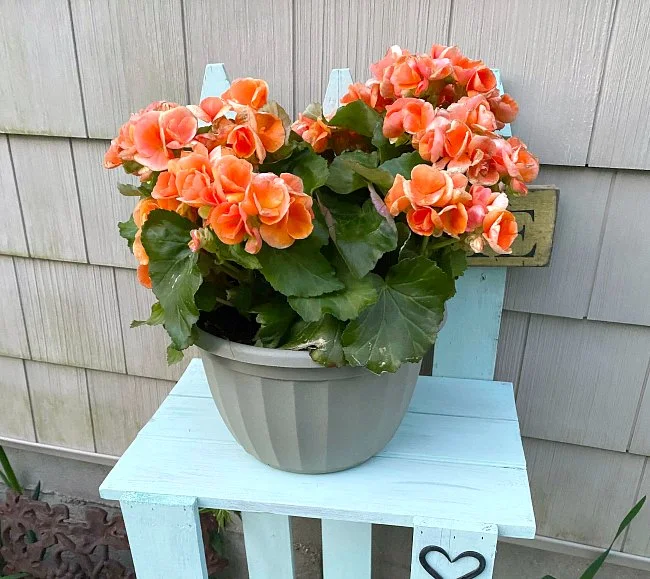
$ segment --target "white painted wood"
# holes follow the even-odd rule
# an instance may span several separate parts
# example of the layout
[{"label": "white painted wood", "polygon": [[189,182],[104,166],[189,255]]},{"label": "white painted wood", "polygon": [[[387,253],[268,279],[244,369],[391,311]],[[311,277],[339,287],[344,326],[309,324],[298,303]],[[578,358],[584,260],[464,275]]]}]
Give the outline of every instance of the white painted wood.
[{"label": "white painted wood", "polygon": [[372,550],[372,524],[363,523],[322,519],[322,532],[323,579],[371,579]]},{"label": "white painted wood", "polygon": [[634,215],[643,216],[650,215],[650,174],[645,172],[618,172],[615,177],[593,291],[588,317],[592,319],[611,321],[632,324],[650,325],[650,308],[648,308],[648,288],[650,284],[650,246],[646,242],[633,243],[634,250],[630,250],[630,233],[632,226],[630,220],[630,209],[633,208]]},{"label": "white painted wood", "polygon": [[425,0],[394,0],[390,2],[374,2],[370,0],[360,0],[353,2],[345,0],[303,0],[294,3],[294,30],[295,60],[294,87],[296,114],[304,109],[310,102],[320,101],[325,90],[330,72],[333,68],[350,67],[354,81],[364,81],[370,77],[369,65],[382,58],[391,45],[397,44],[412,51],[428,51],[433,43],[445,43],[447,39],[450,1],[432,2]]},{"label": "white painted wood", "polygon": [[650,456],[650,388],[648,388],[650,381],[650,368],[646,376],[643,389],[643,395],[640,404],[634,430],[629,449],[628,451],[646,456]]},{"label": "white painted wood", "polygon": [[14,178],[14,174],[7,135],[0,135],[0,203],[2,207],[3,215],[2,226],[0,230],[0,252],[14,255],[27,256],[28,251],[19,200]]},{"label": "white painted wood", "polygon": [[0,436],[22,439],[32,441],[36,440],[31,410],[30,401],[23,360],[14,358],[0,357],[0,398],[3,402],[2,416],[0,420]]},{"label": "white painted wood", "polygon": [[151,495],[143,493],[129,493],[120,500],[135,569],[138,579],[159,579],[166,577],[201,579],[208,578],[196,499],[192,497]]},{"label": "white painted wood", "polygon": [[[647,503],[635,520],[631,525],[627,536],[622,547],[625,552],[646,557],[650,556],[650,509],[647,509]],[[638,493],[634,500],[639,500],[642,496],[650,497],[650,468],[648,468],[648,458],[646,462]]]},{"label": "white painted wood", "polygon": [[0,43],[0,77],[4,79],[0,86],[0,132],[30,133],[69,136],[85,136],[84,116],[82,107],[73,36],[67,0],[50,0],[46,2],[26,2],[19,0],[3,0],[2,5],[2,17],[0,21],[0,37],[6,40]]},{"label": "white painted wood", "polygon": [[625,452],[629,441],[650,356],[650,329],[645,328],[539,316],[532,316],[520,380],[517,404],[523,435]]},{"label": "white painted wood", "polygon": [[[87,261],[84,239],[84,234],[69,139],[20,136],[13,135],[9,138],[25,225],[31,257],[83,262]],[[38,169],[33,165],[38,157]],[[92,223],[87,223],[87,227],[92,227]]]},{"label": "white painted wood", "polygon": [[322,105],[324,115],[330,118],[336,111],[340,104],[340,98],[347,92],[348,88],[353,82],[349,68],[339,68],[331,71],[327,87]]},{"label": "white painted wood", "polygon": [[0,435],[0,444],[8,448],[13,448],[20,450],[62,458],[100,465],[113,466],[117,463],[118,457],[63,447],[13,438],[11,438]]},{"label": "white painted wood", "polygon": [[207,64],[205,68],[201,92],[200,97],[200,101],[211,96],[219,96],[229,88],[230,84],[227,72],[223,63],[218,63],[214,64]]},{"label": "white painted wood", "polygon": [[37,440],[42,443],[88,451],[95,451],[85,369],[83,369],[38,362],[26,361],[26,372],[32,399],[32,404]]},{"label": "white painted wood", "polygon": [[[539,535],[599,546],[608,546],[622,517],[634,505],[635,497],[645,458],[633,455],[534,439],[524,439],[527,461]],[[620,550],[620,539],[615,548]]]},{"label": "white painted wood", "polygon": [[619,2],[615,21],[610,35],[608,55],[600,90],[600,97],[593,131],[589,161],[589,166],[650,169],[650,145],[646,137],[649,129],[647,110],[650,105],[650,96],[644,85],[650,71],[647,58],[650,53],[650,37],[645,23],[650,20],[650,5],[646,2]]},{"label": "white painted wood", "polygon": [[544,163],[585,166],[609,31],[613,14],[614,0],[601,0],[585,4],[539,0],[509,3],[506,7],[497,0],[487,0],[480,3],[470,0],[454,0],[449,39],[471,57],[483,59],[487,64],[501,69],[507,90],[520,104],[520,113],[513,125],[513,133],[523,139]]},{"label": "white painted wood", "polygon": [[[184,0],[187,59],[191,102],[198,102],[205,66],[209,63],[225,63],[231,79],[242,77],[253,77],[265,79],[269,85],[270,98],[277,101],[292,115],[293,75],[292,0],[269,0],[263,3],[252,0],[226,0],[216,3],[210,0]],[[225,33],[230,41],[217,41],[214,39],[224,38]]]},{"label": "white painted wood", "polygon": [[528,329],[530,318],[530,314],[508,311],[504,310],[502,316],[498,345],[495,372],[495,378],[513,383],[516,393],[518,386],[519,376],[522,364]]},{"label": "white painted wood", "polygon": [[243,523],[247,565],[250,579],[264,579],[272,577],[276,579],[294,579],[293,549],[291,527],[289,516],[273,514],[262,512],[241,512]]},{"label": "white painted wood", "polygon": [[89,261],[94,264],[118,266],[132,268],[137,267],[137,262],[128,248],[127,242],[119,236],[117,222],[128,220],[137,202],[137,198],[121,196],[117,189],[117,183],[139,184],[137,179],[127,175],[121,169],[107,170],[103,167],[103,157],[109,145],[108,141],[75,139],[71,141],[78,183],[79,197]]},{"label": "white painted wood", "polygon": [[27,329],[33,360],[118,372],[125,372],[125,365],[113,270],[96,266],[30,259],[15,258]]},{"label": "white painted wood", "polygon": [[12,258],[0,255],[0,354],[24,358],[30,358],[30,351],[16,275]]},{"label": "white painted wood", "polygon": [[550,266],[537,268],[509,268],[504,307],[512,310],[583,319],[587,313],[600,250],[600,241],[608,196],[615,172],[589,168],[545,167],[541,169],[537,183],[555,184],[560,190],[557,218]]},{"label": "white painted wood", "polygon": [[87,374],[96,450],[101,453],[118,456],[122,454],[138,433],[151,417],[168,394],[173,384],[171,382],[127,375],[89,370]]},{"label": "white painted wood", "polygon": [[167,0],[163,3],[146,0],[72,0],[71,5],[89,136],[97,138],[113,138],[122,124],[128,120],[130,114],[139,110],[156,100],[167,100],[184,104],[187,100],[187,83],[183,44],[181,0]]},{"label": "white painted wood", "polygon": [[[478,577],[482,579],[491,579],[493,573],[498,531],[496,525],[475,523],[470,525],[460,524],[454,520],[440,521],[423,517],[417,517],[414,521],[414,529],[410,579],[430,579],[431,575],[423,566],[420,561],[421,552],[431,546],[442,548],[452,561],[463,554],[472,551],[479,553],[485,558],[485,567],[483,571]],[[473,558],[463,558],[454,563],[450,563],[442,554],[435,552],[425,553],[425,562],[444,577],[460,577],[477,569],[478,561]]]}]

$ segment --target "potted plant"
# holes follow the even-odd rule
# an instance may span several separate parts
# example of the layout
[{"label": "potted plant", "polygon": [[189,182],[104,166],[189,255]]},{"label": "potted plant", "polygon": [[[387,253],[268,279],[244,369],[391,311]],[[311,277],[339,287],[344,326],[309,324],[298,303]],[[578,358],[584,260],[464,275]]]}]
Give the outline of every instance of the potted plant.
[{"label": "potted plant", "polygon": [[518,232],[514,216],[507,210],[509,196],[523,194],[538,172],[538,161],[517,138],[504,139],[497,131],[516,117],[518,106],[511,96],[499,92],[494,74],[482,61],[468,59],[455,47],[434,46],[429,54],[414,54],[393,46],[382,60],[371,66],[372,79],[350,86],[337,111],[327,118],[318,104],[310,105],[293,125],[280,105],[269,100],[266,81],[249,78],[237,79],[221,96],[206,98],[196,107],[158,101],[128,119],[105,155],[106,168],[121,167],[141,180],[139,186],[120,185],[120,193],[140,197],[130,220],[118,225],[139,263],[138,279],[158,297],[148,320],[134,324],[163,324],[171,339],[167,361],[177,362],[188,345],[199,345],[213,396],[228,428],[246,450],[273,467],[299,472],[328,472],[352,467],[376,453],[391,439],[409,405],[423,355],[433,345],[443,319],[446,301],[455,294],[455,280],[465,271],[467,251],[507,253]]}]

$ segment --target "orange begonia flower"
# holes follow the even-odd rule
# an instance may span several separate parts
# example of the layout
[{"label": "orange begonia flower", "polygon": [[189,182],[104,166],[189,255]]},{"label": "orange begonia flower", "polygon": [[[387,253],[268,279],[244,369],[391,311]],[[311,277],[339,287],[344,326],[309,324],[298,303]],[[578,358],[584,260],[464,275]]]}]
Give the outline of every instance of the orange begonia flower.
[{"label": "orange begonia flower", "polygon": [[137,269],[137,276],[138,280],[141,284],[143,286],[148,289],[152,289],[152,283],[151,279],[149,275],[149,269],[148,265],[139,265]]},{"label": "orange begonia flower", "polygon": [[387,113],[384,120],[383,131],[384,136],[390,139],[395,139],[401,136],[405,132],[413,135],[424,131],[433,121],[435,116],[435,112],[431,104],[420,99],[414,98],[400,98],[386,108]]},{"label": "orange begonia flower", "polygon": [[443,223],[437,211],[430,207],[418,207],[407,212],[407,222],[412,231],[423,236],[440,236],[443,231]]},{"label": "orange begonia flower", "polygon": [[508,210],[495,210],[488,213],[483,222],[483,236],[494,251],[499,254],[511,254],[510,248],[518,234],[518,227],[514,216]]},{"label": "orange begonia flower", "polygon": [[198,126],[198,122],[195,116],[186,107],[178,106],[167,111],[163,111],[159,118],[160,127],[165,147],[172,149],[179,149],[188,145],[195,136]]},{"label": "orange begonia flower", "polygon": [[267,103],[268,97],[268,85],[264,80],[252,78],[239,78],[233,81],[229,89],[221,95],[224,100],[234,101],[237,104],[250,106],[255,109],[259,109]]},{"label": "orange begonia flower", "polygon": [[266,155],[266,151],[259,136],[248,124],[241,124],[235,126],[230,132],[225,143],[232,148],[236,156],[245,159],[252,157],[253,154],[256,154],[259,161],[263,161]]},{"label": "orange begonia flower", "polygon": [[241,204],[242,210],[249,216],[257,215],[261,223],[271,225],[279,222],[286,214],[290,205],[289,189],[285,180],[272,173],[261,173],[259,174],[254,174],[249,187]]},{"label": "orange begonia flower", "polygon": [[251,182],[253,171],[253,166],[247,161],[231,155],[225,155],[212,160],[212,167],[214,178],[214,183],[219,200],[231,203],[243,201],[245,193]]},{"label": "orange begonia flower", "polygon": [[207,150],[204,146],[197,144],[192,152],[184,151],[179,158],[170,160],[168,164],[169,172],[175,176],[175,185],[178,191],[178,199],[187,204],[194,207],[199,207],[206,204],[213,205],[218,203],[213,185],[213,179],[212,168]]},{"label": "orange begonia flower", "polygon": [[413,168],[411,175],[410,187],[406,190],[406,195],[414,206],[431,206],[442,207],[449,203],[451,199],[453,188],[453,182],[451,176],[446,172],[435,167],[424,164],[420,164]]},{"label": "orange begonia flower", "polygon": [[235,203],[227,203],[225,202],[213,208],[208,218],[208,223],[220,240],[224,243],[230,245],[234,245],[240,243],[244,239],[246,232],[244,220],[245,216],[240,209],[239,204]]},{"label": "orange begonia flower", "polygon": [[409,199],[406,195],[406,190],[410,187],[410,183],[401,174],[397,174],[392,185],[387,194],[384,201],[391,215],[396,216],[410,207],[411,207],[411,203]]},{"label": "orange begonia flower", "polygon": [[469,96],[482,93],[488,93],[494,89],[497,83],[495,75],[489,67],[483,66],[474,70],[474,73],[469,80],[467,84],[467,92]]},{"label": "orange begonia flower", "polygon": [[179,194],[176,184],[176,178],[174,174],[168,171],[160,173],[157,179],[156,184],[153,189],[151,194],[154,199],[164,199],[169,198],[176,199]]},{"label": "orange begonia flower", "polygon": [[292,130],[302,137],[304,141],[310,144],[316,153],[322,153],[328,146],[332,132],[332,128],[328,125],[320,118],[315,120],[300,113],[298,120],[293,123]]},{"label": "orange begonia flower", "polygon": [[286,135],[284,127],[280,118],[270,113],[262,112],[256,112],[251,117],[251,125],[254,131],[256,132],[264,147],[269,152],[275,152],[284,144]]},{"label": "orange begonia flower", "polygon": [[287,248],[293,244],[296,239],[303,239],[309,236],[313,230],[313,219],[314,215],[311,209],[313,201],[311,197],[304,194],[291,196],[289,208],[283,219],[275,224],[269,225],[262,223],[260,226],[260,233],[263,240],[272,247],[279,249]]},{"label": "orange begonia flower", "polygon": [[453,237],[457,237],[467,230],[468,216],[466,207],[461,203],[457,203],[452,205],[448,205],[441,210],[439,214],[445,232]]}]

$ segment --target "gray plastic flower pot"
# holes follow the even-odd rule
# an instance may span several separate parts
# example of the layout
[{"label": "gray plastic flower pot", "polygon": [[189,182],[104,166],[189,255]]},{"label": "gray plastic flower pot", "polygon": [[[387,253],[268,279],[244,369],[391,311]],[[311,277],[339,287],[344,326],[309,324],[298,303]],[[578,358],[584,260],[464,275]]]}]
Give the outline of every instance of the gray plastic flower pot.
[{"label": "gray plastic flower pot", "polygon": [[291,472],[310,474],[334,472],[347,469],[362,463],[384,448],[393,436],[407,411],[420,370],[420,364],[405,364],[397,372],[378,375],[360,367],[325,368],[315,363],[307,352],[253,347],[225,341],[200,330],[199,345],[212,396],[225,423],[239,444],[254,457],[272,467]]}]

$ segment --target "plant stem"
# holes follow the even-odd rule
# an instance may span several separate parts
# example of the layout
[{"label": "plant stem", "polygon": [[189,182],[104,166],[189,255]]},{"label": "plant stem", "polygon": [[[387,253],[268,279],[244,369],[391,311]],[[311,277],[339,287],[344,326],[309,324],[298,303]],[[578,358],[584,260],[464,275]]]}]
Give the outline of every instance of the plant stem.
[{"label": "plant stem", "polygon": [[426,254],[426,250],[429,242],[429,236],[423,236],[420,249],[420,255],[424,255]]},{"label": "plant stem", "polygon": [[217,296],[218,297],[215,297],[216,302],[229,307],[233,307],[231,303],[224,299]]},{"label": "plant stem", "polygon": [[433,245],[431,249],[436,250],[453,244],[458,242],[459,240],[455,238],[449,238],[441,241]]},{"label": "plant stem", "polygon": [[23,494],[23,489],[18,480],[6,454],[2,446],[0,446],[0,464],[4,472],[3,479],[6,479],[9,484],[9,487],[14,491],[20,494]]},{"label": "plant stem", "polygon": [[237,268],[227,262],[223,262],[218,265],[220,266],[227,275],[231,276],[231,277],[240,282],[244,281],[243,280],[241,273]]}]

